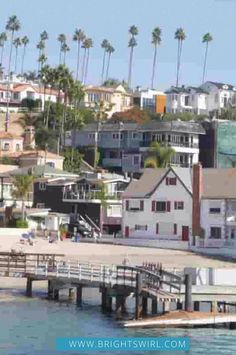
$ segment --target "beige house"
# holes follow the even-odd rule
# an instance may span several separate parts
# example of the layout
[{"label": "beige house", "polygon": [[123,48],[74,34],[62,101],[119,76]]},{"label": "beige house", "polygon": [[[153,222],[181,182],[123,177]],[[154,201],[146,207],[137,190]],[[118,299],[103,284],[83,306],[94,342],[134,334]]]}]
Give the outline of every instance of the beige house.
[{"label": "beige house", "polygon": [[119,85],[115,87],[104,87],[88,86],[85,90],[85,95],[83,103],[85,107],[94,108],[98,104],[102,103],[103,105],[102,109],[106,112],[109,119],[113,113],[125,111],[131,108],[133,104],[133,98],[131,94],[126,91],[122,85]]},{"label": "beige house", "polygon": [[57,154],[41,150],[35,151],[26,151],[21,154],[19,158],[19,163],[20,167],[32,166],[37,165],[48,165],[56,169],[64,170],[63,169],[63,165],[64,157]]},{"label": "beige house", "polygon": [[18,153],[23,151],[23,141],[24,141],[23,137],[15,135],[11,133],[7,132],[0,132],[0,156],[7,156],[14,155],[14,153]]}]

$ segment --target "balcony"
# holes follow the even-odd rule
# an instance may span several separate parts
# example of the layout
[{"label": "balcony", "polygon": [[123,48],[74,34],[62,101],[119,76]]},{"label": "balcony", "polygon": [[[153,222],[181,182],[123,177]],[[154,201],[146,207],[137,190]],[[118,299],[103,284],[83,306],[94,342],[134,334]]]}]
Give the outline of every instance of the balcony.
[{"label": "balcony", "polygon": [[[195,148],[199,148],[198,143],[184,142],[158,142],[160,145],[172,147],[180,147]],[[151,140],[140,141],[140,147],[150,147],[150,146],[153,141]]]},{"label": "balcony", "polygon": [[121,167],[122,165],[122,163],[121,158],[104,158],[102,161],[103,166],[110,167]]},{"label": "balcony", "polygon": [[100,203],[101,201],[116,200],[121,200],[123,191],[117,191],[111,194],[104,194],[104,192],[100,190],[92,190],[88,191],[68,191],[63,193],[63,201],[70,202],[82,202],[87,201],[96,203]]}]

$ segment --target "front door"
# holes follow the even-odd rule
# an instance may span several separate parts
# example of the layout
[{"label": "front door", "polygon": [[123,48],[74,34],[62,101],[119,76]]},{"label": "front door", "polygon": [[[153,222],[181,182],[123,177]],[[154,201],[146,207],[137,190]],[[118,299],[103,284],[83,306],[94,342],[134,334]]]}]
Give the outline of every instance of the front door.
[{"label": "front door", "polygon": [[127,225],[125,228],[125,237],[129,237],[129,228]]},{"label": "front door", "polygon": [[188,241],[189,239],[189,227],[187,226],[182,226],[182,241]]}]

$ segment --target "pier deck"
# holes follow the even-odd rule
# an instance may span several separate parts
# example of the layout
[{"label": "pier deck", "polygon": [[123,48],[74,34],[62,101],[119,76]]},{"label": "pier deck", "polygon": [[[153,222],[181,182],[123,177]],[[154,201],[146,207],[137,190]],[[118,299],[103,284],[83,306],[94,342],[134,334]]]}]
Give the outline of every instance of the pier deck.
[{"label": "pier deck", "polygon": [[124,327],[129,328],[147,328],[178,327],[199,327],[206,326],[223,325],[227,325],[235,329],[236,314],[228,314],[213,312],[195,312],[177,311],[173,311],[162,315],[148,318],[148,319],[129,321],[123,323]]}]

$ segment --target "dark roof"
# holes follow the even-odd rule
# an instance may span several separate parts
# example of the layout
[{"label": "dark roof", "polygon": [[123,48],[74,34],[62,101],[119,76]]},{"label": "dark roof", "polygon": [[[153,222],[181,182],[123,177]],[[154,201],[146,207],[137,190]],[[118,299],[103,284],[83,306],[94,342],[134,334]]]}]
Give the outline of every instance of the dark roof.
[{"label": "dark roof", "polygon": [[[236,87],[230,84],[216,82],[210,81],[207,82],[210,83],[216,86],[217,88],[227,90],[234,90],[232,89]],[[226,85],[227,85],[228,87],[227,89],[222,87]]]},{"label": "dark roof", "polygon": [[53,176],[58,177],[58,176],[63,177],[77,177],[78,175],[63,170],[57,169],[54,168],[48,165],[36,165],[32,166],[29,166],[15,169],[6,173],[6,175],[11,176],[24,175],[31,174],[36,177],[50,176],[55,177]]},{"label": "dark roof", "polygon": [[201,93],[208,94],[208,92],[200,87],[189,86],[187,87],[184,86],[180,87],[174,87],[172,86],[171,88],[164,92],[167,94],[170,93],[178,94],[180,93],[184,93],[188,94],[192,92],[190,91],[193,90],[197,93]]},{"label": "dark roof", "polygon": [[101,131],[105,131],[124,130],[135,130],[138,126],[138,124],[134,122],[116,122],[112,121],[114,122],[99,123],[101,124],[99,126],[98,123],[91,123],[85,126],[81,129],[83,131],[94,132],[98,130],[98,129]]},{"label": "dark roof", "polygon": [[201,124],[193,122],[177,120],[178,121],[160,121],[152,120],[148,122],[143,124],[139,127],[140,132],[141,131],[147,131],[147,130],[151,131],[156,130],[161,132],[161,131],[165,132],[169,131],[176,132],[183,132],[197,134],[205,134],[205,131]]}]

